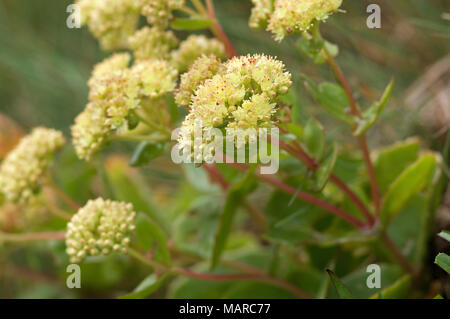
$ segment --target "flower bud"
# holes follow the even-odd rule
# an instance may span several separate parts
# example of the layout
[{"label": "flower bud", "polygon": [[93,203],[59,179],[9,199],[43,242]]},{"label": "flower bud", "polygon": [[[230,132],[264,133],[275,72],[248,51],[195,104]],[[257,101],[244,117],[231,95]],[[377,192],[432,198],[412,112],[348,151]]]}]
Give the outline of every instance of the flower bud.
[{"label": "flower bud", "polygon": [[129,236],[134,229],[134,219],[136,215],[131,204],[98,198],[90,201],[73,216],[67,227],[66,239],[67,253],[70,257],[72,263],[78,263],[83,261],[85,257],[99,255],[99,254],[106,255],[113,251],[117,251],[126,252],[130,242]]}]

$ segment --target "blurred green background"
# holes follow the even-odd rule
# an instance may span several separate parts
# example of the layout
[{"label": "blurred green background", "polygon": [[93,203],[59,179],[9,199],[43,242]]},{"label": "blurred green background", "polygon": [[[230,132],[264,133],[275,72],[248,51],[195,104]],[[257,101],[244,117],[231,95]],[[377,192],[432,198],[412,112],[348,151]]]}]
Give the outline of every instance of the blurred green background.
[{"label": "blurred green background", "polygon": [[[337,59],[347,74],[353,88],[357,89],[357,97],[363,106],[368,106],[378,98],[392,76],[396,82],[393,96],[376,127],[369,132],[369,141],[372,146],[386,145],[413,135],[419,135],[425,145],[440,150],[449,118],[448,85],[450,70],[449,54],[450,42],[450,2],[445,0],[344,0],[343,12],[335,15],[323,26],[323,34],[330,41],[339,44],[340,53]],[[72,0],[0,0],[0,113],[6,114],[27,131],[35,126],[42,125],[63,130],[69,137],[69,129],[75,117],[86,105],[88,93],[87,81],[93,66],[109,54],[100,50],[98,43],[86,29],[70,29],[66,27],[66,9]],[[300,109],[299,120],[304,121],[312,114],[325,123],[329,137],[339,139],[349,135],[347,130],[334,121],[310,99],[300,80],[300,75],[305,74],[314,79],[327,79],[333,81],[333,76],[326,66],[317,67],[296,49],[296,37],[287,38],[280,44],[273,41],[269,32],[252,30],[248,26],[251,0],[215,0],[218,18],[240,54],[263,53],[277,56],[286,63],[288,70],[295,75],[295,101]],[[11,277],[27,279],[23,282],[0,277],[0,297],[73,297],[66,289],[60,289],[66,275],[61,267],[65,263],[64,244],[51,244],[61,257],[54,257],[45,244],[11,252],[11,259],[18,265],[25,265],[38,271],[22,271],[20,267],[9,269]],[[117,287],[118,281],[122,291],[130,291],[138,282],[139,273],[135,273],[133,278],[125,278],[131,267],[124,256],[96,267],[87,264],[85,270],[96,285],[93,292],[89,287],[82,292],[84,297],[112,297],[108,289]],[[80,203],[104,191],[101,181],[95,181],[93,192],[87,186],[96,169],[77,160],[71,151],[67,151],[61,155],[62,166],[70,167],[59,176],[58,183]],[[181,169],[162,159],[145,168],[146,182],[156,186],[152,190],[152,200],[166,203],[178,181]],[[366,25],[366,7],[371,3],[380,4],[382,12],[382,29],[368,29]],[[121,159],[109,159],[107,167],[122,168],[125,162]],[[191,196],[192,190],[180,187],[176,196]],[[163,204],[162,208],[180,212],[184,207],[168,207]],[[0,273],[5,260],[0,255]],[[59,229],[60,224],[56,223],[50,226]],[[40,284],[28,286],[27,281]],[[178,33],[181,39],[188,34]],[[132,174],[134,181],[139,179]]]}]

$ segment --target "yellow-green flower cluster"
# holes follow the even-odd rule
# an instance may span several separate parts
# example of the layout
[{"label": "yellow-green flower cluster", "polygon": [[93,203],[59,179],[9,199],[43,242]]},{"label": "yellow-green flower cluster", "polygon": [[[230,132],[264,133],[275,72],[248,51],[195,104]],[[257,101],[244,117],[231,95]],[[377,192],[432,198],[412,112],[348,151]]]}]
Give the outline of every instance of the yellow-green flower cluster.
[{"label": "yellow-green flower cluster", "polygon": [[253,6],[250,17],[249,22],[249,26],[256,29],[261,28],[265,28],[267,25],[271,15],[273,11],[274,0],[252,0]]},{"label": "yellow-green flower cluster", "polygon": [[42,127],[38,127],[22,139],[16,148],[11,151],[2,163],[0,167],[0,193],[2,193],[7,201],[22,204],[26,204],[39,190],[41,186],[42,180],[47,170],[54,153],[66,143],[62,133],[55,130]]},{"label": "yellow-green flower cluster", "polygon": [[153,58],[169,58],[169,52],[173,49],[178,45],[178,40],[172,31],[166,31],[156,27],[144,27],[135,33],[129,40],[129,44],[131,49],[133,50],[134,56],[137,60],[141,60]]},{"label": "yellow-green flower cluster", "polygon": [[162,29],[164,29],[168,27],[169,20],[172,18],[172,11],[183,7],[185,2],[184,0],[140,0],[139,3],[141,7],[142,13],[146,17],[149,24],[156,26]]},{"label": "yellow-green flower cluster", "polygon": [[251,27],[258,28],[267,26],[267,30],[272,32],[275,36],[276,40],[281,41],[287,35],[293,33],[298,33],[306,31],[310,28],[315,20],[321,21],[327,19],[329,15],[338,10],[342,3],[342,0],[278,0],[271,1],[267,0],[253,0],[255,6],[252,11],[252,15],[249,23]]},{"label": "yellow-green flower cluster", "polygon": [[225,63],[218,73],[206,80],[199,86],[191,97],[190,112],[183,123],[179,139],[180,146],[191,148],[196,124],[200,123],[203,130],[212,128],[233,129],[255,129],[272,127],[273,116],[276,111],[276,105],[279,96],[286,93],[292,84],[290,73],[285,71],[285,67],[283,63],[271,57],[263,55],[248,55],[234,58]]},{"label": "yellow-green flower cluster", "polygon": [[123,53],[113,55],[95,67],[91,78],[88,83],[91,89],[89,97],[89,102],[84,111],[75,119],[75,123],[72,127],[72,137],[76,152],[81,159],[90,160],[95,153],[105,144],[114,133],[125,128],[131,111],[140,109],[142,100],[148,98],[157,98],[174,89],[177,73],[167,61],[155,59],[137,61],[130,69],[128,65],[130,58],[129,54]]},{"label": "yellow-green flower cluster", "polygon": [[216,39],[210,39],[202,35],[191,35],[184,41],[180,45],[178,49],[172,52],[172,63],[175,67],[180,73],[187,70],[194,62],[197,58],[203,55],[214,55],[222,59],[226,57],[224,45]]},{"label": "yellow-green flower cluster", "polygon": [[130,233],[135,230],[134,221],[136,214],[133,210],[132,204],[121,202],[117,202],[100,198],[90,201],[73,216],[67,227],[66,238],[66,251],[70,258],[72,263],[78,263],[83,261],[87,256],[107,255],[115,251],[126,253],[130,240]]},{"label": "yellow-green flower cluster", "polygon": [[135,0],[112,0],[108,1],[102,0],[79,0],[75,2],[80,6],[82,19],[82,23],[87,25],[92,34],[99,40],[103,49],[108,50],[113,50],[127,47],[128,37],[134,33],[137,26],[139,15],[139,7]]},{"label": "yellow-green flower cluster", "polygon": [[176,91],[175,98],[175,102],[181,106],[188,107],[191,101],[191,97],[194,93],[196,89],[208,79],[213,77],[217,73],[223,71],[224,67],[219,58],[213,55],[207,56],[204,55],[195,61],[191,67],[188,72],[184,73],[181,77],[180,85]]}]

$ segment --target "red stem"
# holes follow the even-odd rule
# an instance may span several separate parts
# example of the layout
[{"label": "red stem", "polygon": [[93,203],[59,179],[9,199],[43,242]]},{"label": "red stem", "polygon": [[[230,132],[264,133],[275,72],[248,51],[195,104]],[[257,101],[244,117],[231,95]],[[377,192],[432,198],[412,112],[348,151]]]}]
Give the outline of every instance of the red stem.
[{"label": "red stem", "polygon": [[[256,173],[255,174],[258,178],[268,183],[285,192],[297,197],[302,200],[310,203],[316,206],[320,207],[329,212],[343,219],[354,226],[361,229],[365,228],[365,224],[358,219],[351,215],[345,211],[327,202],[308,193],[300,191],[291,186],[285,184],[279,180],[268,175],[263,175]],[[245,165],[234,163],[230,163],[230,165],[241,171],[247,171],[247,167]]]},{"label": "red stem", "polygon": [[176,273],[187,277],[210,281],[241,281],[245,280],[265,282],[274,284],[283,288],[300,298],[308,299],[312,299],[313,297],[291,284],[282,280],[275,278],[262,274],[215,274],[199,273],[185,269],[181,268],[175,268],[174,271]]},{"label": "red stem", "polygon": [[[358,142],[363,154],[364,159],[369,176],[371,188],[372,196],[377,214],[379,214],[381,209],[381,197],[379,188],[376,179],[376,177],[372,161],[371,160],[369,151],[365,135],[364,134],[358,137]],[[327,56],[327,60],[336,77],[341,84],[349,100],[352,113],[356,116],[361,119],[362,117],[360,110],[356,101],[354,97],[348,81],[345,76],[343,72],[334,59],[330,53],[325,50]]]},{"label": "red stem", "polygon": [[[370,225],[375,225],[375,219],[369,211],[366,206],[352,190],[340,179],[335,175],[331,173],[330,180],[336,185],[351,199],[364,215]],[[315,170],[319,168],[319,164],[316,163],[314,159],[309,156],[303,149],[300,144],[296,143],[296,150],[280,140],[279,143],[280,147],[299,159],[307,165],[309,169]]]},{"label": "red stem", "polygon": [[224,31],[222,27],[218,21],[215,13],[214,6],[212,0],[206,0],[207,8],[209,17],[215,21],[212,27],[211,28],[212,33],[224,44],[225,48],[228,58],[231,58],[237,56],[237,53],[232,44],[230,40]]}]

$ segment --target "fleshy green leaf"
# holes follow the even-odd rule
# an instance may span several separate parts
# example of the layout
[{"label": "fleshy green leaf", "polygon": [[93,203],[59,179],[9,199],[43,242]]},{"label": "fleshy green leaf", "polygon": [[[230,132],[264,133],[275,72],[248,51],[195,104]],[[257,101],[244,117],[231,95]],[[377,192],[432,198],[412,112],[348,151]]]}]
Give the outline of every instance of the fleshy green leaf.
[{"label": "fleshy green leaf", "polygon": [[363,113],[362,119],[358,120],[358,124],[356,129],[354,132],[354,136],[359,136],[365,133],[376,121],[379,117],[381,113],[388,101],[391,95],[394,83],[394,80],[392,79],[386,88],[380,100],[372,105],[372,106]]},{"label": "fleshy green leaf", "polygon": [[450,242],[450,232],[446,231],[442,231],[437,235],[444,239]]},{"label": "fleshy green leaf", "polygon": [[162,155],[167,148],[169,144],[167,143],[157,143],[149,142],[145,141],[140,143],[137,147],[130,161],[129,166],[136,167],[144,165],[148,163],[152,160]]},{"label": "fleshy green leaf", "polygon": [[319,167],[315,172],[315,178],[316,186],[315,184],[316,191],[320,191],[324,188],[328,181],[333,171],[336,161],[338,153],[338,149],[336,145],[334,144],[330,153],[326,159],[321,163]]},{"label": "fleshy green leaf", "polygon": [[323,106],[328,113],[336,118],[349,123],[353,123],[353,117],[347,113],[347,108],[348,110],[350,104],[344,90],[338,85],[333,83],[327,82],[322,83],[318,86],[311,80],[305,76],[304,77],[306,86],[312,96],[317,102]]},{"label": "fleshy green leaf", "polygon": [[133,292],[123,296],[119,297],[119,299],[142,299],[146,298],[158,290],[164,282],[169,276],[169,274],[165,274],[159,278],[154,274],[152,274],[147,277],[137,286]]},{"label": "fleshy green leaf", "polygon": [[385,225],[389,224],[392,219],[407,203],[412,197],[423,189],[428,184],[432,177],[435,169],[436,163],[435,156],[431,154],[425,154],[414,163],[405,169],[389,188],[384,198],[384,202],[381,214],[382,223]]},{"label": "fleshy green leaf", "polygon": [[170,265],[171,261],[170,254],[167,247],[167,240],[164,234],[155,223],[154,223],[145,215],[139,214],[136,219],[136,234],[139,243],[143,249],[149,251],[153,251],[155,260],[161,262],[165,264]]},{"label": "fleshy green leaf", "polygon": [[171,21],[171,27],[176,30],[197,30],[206,29],[213,25],[214,21],[214,20],[210,19],[200,18],[177,18]]},{"label": "fleshy green leaf", "polygon": [[333,284],[340,299],[354,299],[354,297],[348,289],[337,277],[334,272],[328,269],[327,270],[327,271]]},{"label": "fleshy green leaf", "polygon": [[224,207],[219,218],[219,222],[215,237],[211,261],[211,268],[214,268],[218,263],[225,248],[228,237],[231,231],[232,226],[235,214],[240,203],[243,198],[252,191],[255,189],[255,182],[252,175],[253,171],[251,168],[244,177],[237,183],[231,187],[228,193]]},{"label": "fleshy green leaf", "polygon": [[409,275],[405,275],[394,283],[381,291],[375,294],[370,298],[373,299],[401,299],[406,298],[409,292],[410,292],[411,282],[411,276]]},{"label": "fleshy green leaf", "polygon": [[320,162],[323,157],[325,149],[325,137],[322,125],[316,120],[312,118],[310,118],[307,123],[304,129],[304,136],[303,140],[308,154],[318,161]]},{"label": "fleshy green leaf", "polygon": [[287,123],[286,126],[289,132],[294,135],[297,139],[297,141],[300,141],[302,139],[303,133],[304,131],[302,126],[292,123]]},{"label": "fleshy green leaf", "polygon": [[380,190],[384,194],[392,183],[404,169],[406,167],[418,159],[420,146],[418,138],[413,138],[395,144],[380,151],[374,164],[375,173]]},{"label": "fleshy green leaf", "polygon": [[450,274],[450,256],[444,253],[440,253],[436,256],[435,261],[435,263],[441,267],[443,269],[449,274]]}]

